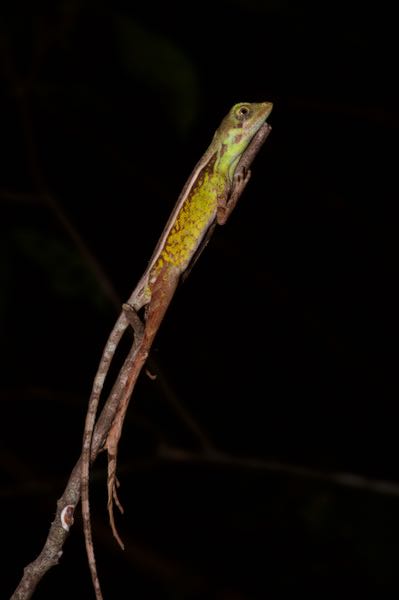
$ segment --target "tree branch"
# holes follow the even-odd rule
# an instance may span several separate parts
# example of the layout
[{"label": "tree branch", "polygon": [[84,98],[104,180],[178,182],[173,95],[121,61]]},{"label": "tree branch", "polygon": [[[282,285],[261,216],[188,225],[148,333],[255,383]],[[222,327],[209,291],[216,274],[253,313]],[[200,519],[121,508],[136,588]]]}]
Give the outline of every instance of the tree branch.
[{"label": "tree branch", "polygon": [[[81,489],[81,470],[82,456],[80,456],[72,471],[63,494],[58,500],[55,519],[51,525],[48,536],[41,552],[36,559],[25,567],[23,577],[10,600],[28,600],[32,595],[41,579],[49,569],[57,564],[62,554],[62,547],[68,535],[69,529],[73,522],[73,512],[80,499]],[[92,442],[91,462],[93,462],[101,450],[113,421],[119,405],[120,398],[123,392],[126,377],[134,361],[137,349],[134,343],[120,371],[115,383],[98,419],[94,432]]]}]

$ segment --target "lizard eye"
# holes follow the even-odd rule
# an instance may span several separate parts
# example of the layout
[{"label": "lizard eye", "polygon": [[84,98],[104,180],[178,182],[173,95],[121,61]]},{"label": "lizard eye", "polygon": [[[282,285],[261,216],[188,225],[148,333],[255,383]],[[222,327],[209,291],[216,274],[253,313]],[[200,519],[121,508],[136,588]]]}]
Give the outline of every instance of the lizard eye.
[{"label": "lizard eye", "polygon": [[246,105],[242,105],[244,106],[239,107],[236,113],[238,119],[241,120],[245,120],[249,115],[251,111],[250,112],[250,107]]}]

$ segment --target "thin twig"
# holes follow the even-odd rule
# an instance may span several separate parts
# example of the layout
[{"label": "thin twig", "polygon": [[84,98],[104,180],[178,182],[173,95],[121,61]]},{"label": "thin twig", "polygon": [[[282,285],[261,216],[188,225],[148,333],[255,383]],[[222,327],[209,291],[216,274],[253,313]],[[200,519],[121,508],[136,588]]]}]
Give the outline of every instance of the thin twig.
[{"label": "thin twig", "polygon": [[399,484],[392,481],[369,478],[355,473],[335,471],[324,471],[310,467],[285,463],[278,461],[249,457],[239,457],[215,449],[201,453],[197,452],[191,452],[181,448],[172,447],[165,444],[159,444],[158,455],[161,460],[174,462],[208,464],[228,467],[281,473],[296,477],[315,480],[333,484],[339,486],[357,489],[366,492],[399,497]]},{"label": "thin twig", "polygon": [[43,198],[39,194],[20,192],[11,191],[7,190],[0,190],[0,201],[6,203],[4,202],[9,202],[14,204],[37,205],[43,205],[44,203]]}]

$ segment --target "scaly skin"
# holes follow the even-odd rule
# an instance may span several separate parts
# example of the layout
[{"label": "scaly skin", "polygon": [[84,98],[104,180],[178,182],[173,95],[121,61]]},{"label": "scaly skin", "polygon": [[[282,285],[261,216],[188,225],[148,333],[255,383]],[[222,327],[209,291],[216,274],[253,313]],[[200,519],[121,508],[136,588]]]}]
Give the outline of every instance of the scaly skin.
[{"label": "scaly skin", "polygon": [[[200,250],[201,244],[206,244],[207,238],[215,223],[224,224],[230,215],[250,176],[249,166],[258,148],[251,152],[250,144],[259,136],[267,137],[269,130],[265,122],[272,109],[272,103],[237,103],[224,119],[216,132],[210,145],[186,183],[165,228],[147,268],[117,321],[106,344],[94,382],[86,418],[82,454],[82,476],[81,485],[83,522],[87,553],[97,600],[102,600],[102,595],[96,569],[90,520],[89,491],[89,471],[92,440],[98,404],[104,381],[117,345],[129,324],[134,328],[135,342],[118,376],[114,389],[123,386],[117,412],[105,443],[108,453],[108,507],[113,533],[123,548],[115,527],[113,515],[113,499],[121,509],[116,493],[116,472],[117,450],[126,411],[135,383],[146,360],[153,341],[181,277],[188,269]],[[140,322],[137,312],[145,306],[144,323]]]}]

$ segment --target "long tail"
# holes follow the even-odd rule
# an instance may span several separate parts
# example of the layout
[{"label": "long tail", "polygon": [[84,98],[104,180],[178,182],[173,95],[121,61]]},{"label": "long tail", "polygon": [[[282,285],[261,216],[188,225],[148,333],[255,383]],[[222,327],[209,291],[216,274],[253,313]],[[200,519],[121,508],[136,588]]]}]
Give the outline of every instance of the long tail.
[{"label": "long tail", "polygon": [[89,496],[89,482],[92,440],[100,397],[109,368],[116,349],[123,335],[129,324],[124,312],[122,312],[115,324],[104,349],[97,372],[94,379],[85,422],[82,453],[81,488],[82,514],[85,542],[90,571],[97,600],[102,600],[103,598],[97,572],[92,536]]}]

